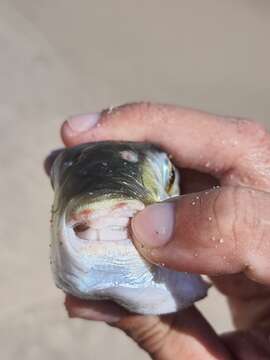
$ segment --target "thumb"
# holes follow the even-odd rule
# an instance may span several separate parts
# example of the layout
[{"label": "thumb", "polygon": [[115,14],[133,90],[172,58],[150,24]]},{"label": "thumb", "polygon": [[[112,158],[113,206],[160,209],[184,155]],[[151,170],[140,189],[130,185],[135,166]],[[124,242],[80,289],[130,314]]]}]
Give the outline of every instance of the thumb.
[{"label": "thumb", "polygon": [[131,228],[135,245],[140,253],[150,262],[163,265],[178,271],[185,271],[210,275],[230,274],[244,271],[248,277],[259,282],[270,284],[270,248],[268,238],[270,227],[270,197],[267,193],[239,187],[223,187],[200,193],[184,195],[169,201],[148,206],[133,218]]}]

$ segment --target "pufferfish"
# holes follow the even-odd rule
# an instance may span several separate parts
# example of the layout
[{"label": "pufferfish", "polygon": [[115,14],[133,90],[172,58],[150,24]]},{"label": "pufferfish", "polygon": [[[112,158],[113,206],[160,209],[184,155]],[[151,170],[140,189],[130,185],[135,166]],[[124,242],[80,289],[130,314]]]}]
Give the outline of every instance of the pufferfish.
[{"label": "pufferfish", "polygon": [[54,161],[51,171],[51,180],[55,195],[52,211],[52,220],[51,265],[56,285],[65,292],[81,299],[104,300],[111,300],[132,312],[140,314],[167,314],[183,309],[206,296],[208,287],[199,275],[174,271],[148,262],[141,256],[133,244],[130,229],[131,218],[148,205],[166,200],[179,195],[179,173],[166,153],[157,147],[146,143],[105,141],[101,142],[84,144],[63,150]]}]

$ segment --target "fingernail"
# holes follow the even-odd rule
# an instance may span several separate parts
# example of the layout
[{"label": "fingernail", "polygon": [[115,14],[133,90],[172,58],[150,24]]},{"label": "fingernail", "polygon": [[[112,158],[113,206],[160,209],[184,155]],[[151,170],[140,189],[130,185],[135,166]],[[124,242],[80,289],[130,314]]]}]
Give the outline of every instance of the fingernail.
[{"label": "fingernail", "polygon": [[72,131],[78,133],[84,132],[89,130],[96,126],[100,118],[100,113],[98,112],[94,112],[96,113],[91,113],[84,115],[79,115],[71,118],[67,120],[67,122]]},{"label": "fingernail", "polygon": [[136,215],[132,221],[132,231],[136,242],[138,242],[148,247],[160,247],[164,245],[169,242],[173,234],[175,221],[175,204],[171,202],[166,202],[168,203],[157,204],[149,206],[137,215]]}]

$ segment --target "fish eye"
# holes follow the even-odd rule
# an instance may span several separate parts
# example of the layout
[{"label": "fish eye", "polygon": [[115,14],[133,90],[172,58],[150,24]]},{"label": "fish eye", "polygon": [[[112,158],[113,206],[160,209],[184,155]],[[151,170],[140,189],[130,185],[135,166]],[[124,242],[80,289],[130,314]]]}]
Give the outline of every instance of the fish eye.
[{"label": "fish eye", "polygon": [[170,173],[169,178],[166,189],[168,193],[169,192],[170,192],[172,188],[175,181],[176,175],[174,167],[172,165]]}]

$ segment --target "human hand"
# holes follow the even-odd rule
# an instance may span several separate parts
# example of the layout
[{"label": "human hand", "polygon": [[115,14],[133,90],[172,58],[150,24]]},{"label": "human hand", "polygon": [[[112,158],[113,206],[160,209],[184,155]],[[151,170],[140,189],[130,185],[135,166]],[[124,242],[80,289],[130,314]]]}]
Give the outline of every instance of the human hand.
[{"label": "human hand", "polygon": [[[75,117],[64,123],[62,129],[62,137],[65,144],[71,146],[84,142],[110,140],[146,141],[160,146],[173,156],[173,161],[179,167],[191,170],[182,170],[182,191],[185,195],[180,197],[173,203],[156,204],[148,207],[133,219],[132,228],[134,243],[140,253],[150,262],[161,264],[176,270],[207,274],[220,291],[227,296],[238,332],[218,336],[198,311],[193,307],[179,313],[162,316],[143,316],[130,314],[113,303],[84,301],[68,296],[66,302],[67,310],[72,317],[106,321],[123,330],[129,335],[155,359],[253,359],[270,359],[270,344],[269,340],[270,328],[270,266],[269,261],[270,249],[268,240],[270,200],[269,194],[270,186],[270,135],[257,123],[239,119],[219,117],[192,110],[170,106],[146,104],[127,105],[96,115]],[[216,178],[222,187],[212,189]],[[160,229],[164,227],[169,230],[164,234]]]}]

